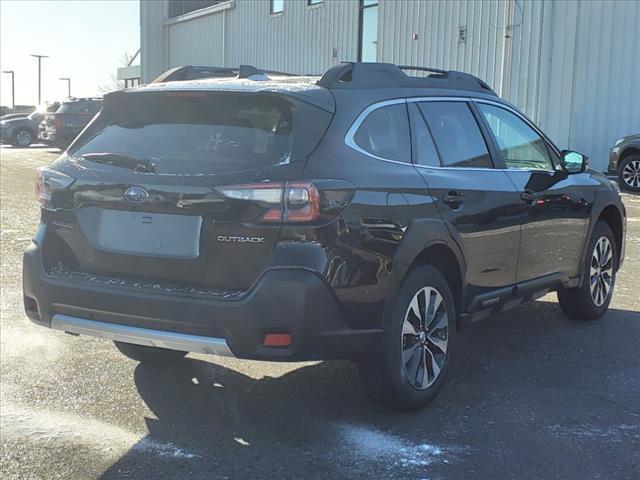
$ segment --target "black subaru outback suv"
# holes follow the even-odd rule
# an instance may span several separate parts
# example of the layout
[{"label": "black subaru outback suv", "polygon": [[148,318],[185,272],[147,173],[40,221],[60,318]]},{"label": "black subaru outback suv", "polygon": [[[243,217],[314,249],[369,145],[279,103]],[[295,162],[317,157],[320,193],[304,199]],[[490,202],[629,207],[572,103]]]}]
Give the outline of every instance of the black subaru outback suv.
[{"label": "black subaru outback suv", "polygon": [[[588,167],[583,154],[559,150],[535,125],[478,79],[468,74],[386,64],[348,63],[331,68],[317,81],[267,76],[241,67],[239,76],[153,84],[107,95],[102,110],[60,158],[37,174],[37,197],[42,207],[42,222],[24,257],[24,301],[27,314],[36,324],[72,333],[110,338],[125,355],[146,363],[175,361],[190,351],[273,361],[349,358],[358,363],[365,388],[375,400],[401,409],[423,408],[443,387],[458,331],[489,314],[557,290],[560,306],[570,318],[596,320],[607,311],[624,253],[625,211],[616,185]],[[403,73],[407,69],[419,71],[415,77]]]}]

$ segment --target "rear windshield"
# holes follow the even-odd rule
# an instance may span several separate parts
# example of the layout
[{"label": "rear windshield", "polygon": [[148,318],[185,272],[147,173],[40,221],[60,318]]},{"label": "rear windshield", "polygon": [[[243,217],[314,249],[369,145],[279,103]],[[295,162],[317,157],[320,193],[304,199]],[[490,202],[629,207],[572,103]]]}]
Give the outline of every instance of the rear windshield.
[{"label": "rear windshield", "polygon": [[100,110],[101,106],[101,102],[89,101],[77,101],[75,102],[63,103],[60,107],[55,113],[84,113],[95,114]]},{"label": "rear windshield", "polygon": [[106,101],[103,111],[76,142],[69,153],[75,157],[90,153],[120,153],[151,161],[157,173],[182,174],[215,174],[262,168],[294,162],[308,156],[322,136],[331,118],[331,114],[303,102],[271,93],[220,92],[212,93],[186,92],[117,93]]}]

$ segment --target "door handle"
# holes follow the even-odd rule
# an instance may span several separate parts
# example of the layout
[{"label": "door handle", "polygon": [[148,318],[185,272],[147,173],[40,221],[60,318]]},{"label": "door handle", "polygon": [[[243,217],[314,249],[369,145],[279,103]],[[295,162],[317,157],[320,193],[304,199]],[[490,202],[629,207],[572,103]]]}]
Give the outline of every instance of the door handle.
[{"label": "door handle", "polygon": [[537,194],[531,191],[527,190],[525,190],[520,196],[523,201],[530,204],[536,201],[537,197],[538,197]]},{"label": "door handle", "polygon": [[458,208],[460,205],[464,203],[464,199],[461,193],[453,191],[451,191],[443,196],[443,202],[449,206],[454,209]]}]

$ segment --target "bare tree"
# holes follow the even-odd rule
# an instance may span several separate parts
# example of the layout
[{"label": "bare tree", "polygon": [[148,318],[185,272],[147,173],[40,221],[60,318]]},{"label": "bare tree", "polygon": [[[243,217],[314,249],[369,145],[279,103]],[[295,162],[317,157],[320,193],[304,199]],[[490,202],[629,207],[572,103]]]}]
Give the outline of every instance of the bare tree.
[{"label": "bare tree", "polygon": [[[99,94],[103,95],[109,92],[124,89],[124,82],[117,79],[117,75],[111,72],[110,77],[110,81],[107,83],[98,87],[97,90]],[[129,65],[138,54],[132,54],[128,52],[124,52],[121,56],[119,60],[119,66],[124,67]]]}]

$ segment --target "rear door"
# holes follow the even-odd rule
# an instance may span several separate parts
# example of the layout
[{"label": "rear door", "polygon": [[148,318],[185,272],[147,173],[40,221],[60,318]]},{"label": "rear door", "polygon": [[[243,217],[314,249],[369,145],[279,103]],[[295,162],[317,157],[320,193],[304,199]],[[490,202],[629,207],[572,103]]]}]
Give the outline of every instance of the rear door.
[{"label": "rear door", "polygon": [[[461,98],[453,98],[444,100],[408,100],[414,130],[415,148],[415,163],[432,193],[437,198],[440,212],[447,224],[453,237],[460,243],[467,263],[466,282],[471,288],[470,295],[475,296],[487,291],[510,286],[515,283],[520,241],[520,221],[517,210],[520,199],[513,184],[503,170],[495,168],[492,158],[492,147],[485,137],[486,133],[480,127],[467,99]],[[493,305],[501,300],[502,294],[488,299],[483,306]],[[510,288],[505,288],[504,295],[508,294]]]},{"label": "rear door", "polygon": [[[330,113],[303,102],[275,94],[215,92],[141,92],[115,94],[106,101],[102,111],[70,148],[63,172],[77,179],[58,202],[67,218],[59,218],[56,232],[68,255],[60,255],[67,267],[92,273],[139,279],[140,283],[208,288],[246,289],[256,280],[269,261],[280,231],[285,181],[299,179],[307,156],[318,142],[332,117]],[[298,188],[292,195],[305,196],[304,188]]]},{"label": "rear door", "polygon": [[582,250],[575,245],[583,245],[586,237],[593,198],[584,187],[582,175],[567,175],[560,166],[560,159],[555,151],[524,117],[514,110],[502,105],[477,101],[476,106],[492,134],[509,177],[515,185],[519,193],[523,218],[521,251],[518,269],[518,282],[558,273],[571,277],[579,274]]}]

